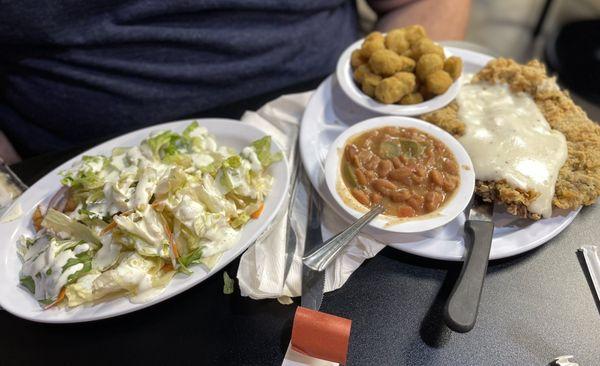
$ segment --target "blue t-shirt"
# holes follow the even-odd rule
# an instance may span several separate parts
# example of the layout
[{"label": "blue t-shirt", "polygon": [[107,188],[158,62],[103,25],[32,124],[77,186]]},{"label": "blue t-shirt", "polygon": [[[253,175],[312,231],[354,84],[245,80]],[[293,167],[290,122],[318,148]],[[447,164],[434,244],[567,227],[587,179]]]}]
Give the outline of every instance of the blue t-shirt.
[{"label": "blue t-shirt", "polygon": [[148,0],[119,1],[115,0],[57,0],[51,1],[20,0],[1,2],[0,18],[0,128],[25,156],[61,149],[105,136],[183,117],[214,107],[326,75],[334,70],[337,57],[358,35],[355,2],[344,0],[301,1],[297,0],[209,0],[180,1]]}]

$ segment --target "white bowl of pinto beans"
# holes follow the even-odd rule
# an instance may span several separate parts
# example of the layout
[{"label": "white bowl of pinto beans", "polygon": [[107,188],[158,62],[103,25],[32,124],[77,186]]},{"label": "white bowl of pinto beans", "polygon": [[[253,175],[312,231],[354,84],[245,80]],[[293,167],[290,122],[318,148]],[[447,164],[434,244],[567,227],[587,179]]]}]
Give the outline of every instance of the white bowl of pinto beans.
[{"label": "white bowl of pinto beans", "polygon": [[467,207],[474,192],[475,175],[471,160],[464,148],[454,137],[436,126],[424,121],[408,117],[384,116],[367,120],[354,125],[338,136],[330,148],[326,162],[326,182],[329,190],[339,205],[356,218],[361,216],[377,203],[382,202],[386,210],[369,224],[381,230],[400,233],[422,232],[443,226],[454,219]]}]

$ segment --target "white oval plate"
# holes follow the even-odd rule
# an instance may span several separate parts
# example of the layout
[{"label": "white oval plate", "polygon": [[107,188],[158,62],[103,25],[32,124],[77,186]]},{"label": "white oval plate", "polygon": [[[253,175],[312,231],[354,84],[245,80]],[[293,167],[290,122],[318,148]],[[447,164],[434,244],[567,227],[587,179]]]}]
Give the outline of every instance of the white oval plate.
[{"label": "white oval plate", "polygon": [[[387,126],[414,128],[424,132],[444,143],[453,154],[460,168],[460,178],[459,185],[449,201],[434,213],[404,220],[388,216],[380,215],[368,224],[381,230],[397,233],[414,233],[427,231],[443,226],[461,214],[469,203],[473,194],[475,180],[474,169],[469,155],[460,143],[451,135],[437,126],[415,118],[396,116],[383,116],[373,118],[354,125],[345,130],[331,145],[327,157],[325,167],[325,176],[327,187],[339,206],[355,218],[359,218],[367,212],[367,208],[361,205],[349,192],[346,186],[342,183],[341,188],[345,190],[347,196],[355,202],[355,206],[348,205],[340,194],[338,184],[341,178],[341,158],[348,140],[352,137],[370,130]],[[359,206],[362,210],[354,209]]]},{"label": "white oval plate", "polygon": [[[335,75],[325,80],[314,93],[306,108],[302,121],[300,135],[301,157],[310,180],[326,203],[330,206],[345,220],[349,222],[354,219],[338,205],[329,192],[325,182],[325,161],[330,146],[337,137],[350,126],[358,122],[381,115],[361,107],[348,98],[342,90],[335,77]],[[504,212],[495,212],[494,220],[495,228],[490,255],[490,260],[508,257],[528,251],[548,241],[565,229],[576,216],[579,210],[565,212],[554,208],[553,217],[536,221],[518,219]],[[463,231],[464,213],[443,227],[428,232],[416,234],[391,234],[367,228],[364,233],[375,239],[398,249],[420,256],[436,259],[458,261],[462,260],[464,253]],[[493,57],[484,54],[452,47],[445,47],[453,54],[463,59],[463,73],[474,73],[483,67]]]},{"label": "white oval plate", "polygon": [[[92,305],[82,306],[70,309],[52,308],[44,311],[33,297],[25,290],[18,286],[19,282],[18,276],[21,266],[21,262],[16,252],[16,242],[22,234],[32,235],[31,215],[38,204],[50,198],[60,187],[59,172],[69,168],[84,155],[99,154],[109,154],[113,148],[137,145],[153,131],[168,130],[180,132],[194,120],[185,120],[157,125],[129,133],[103,143],[68,161],[46,175],[27,190],[13,205],[19,204],[23,210],[23,214],[18,220],[0,224],[0,237],[4,238],[0,249],[0,305],[6,310],[19,317],[34,321],[48,323],[69,323],[82,322],[108,318],[139,310],[160,302],[191,288],[220,270],[247,249],[268,226],[282,206],[289,185],[289,170],[285,159],[271,166],[268,171],[274,178],[274,184],[271,192],[265,202],[265,212],[256,220],[252,220],[243,228],[240,241],[233,247],[224,253],[217,265],[209,273],[201,266],[194,266],[192,275],[177,274],[162,294],[148,302],[139,304],[130,302],[127,298],[122,297]],[[266,134],[251,125],[239,121],[224,119],[196,119],[200,125],[206,127],[208,131],[216,137],[218,144],[232,147],[239,151],[253,141],[262,137]],[[273,150],[282,150],[274,143]]]},{"label": "white oval plate", "polygon": [[[336,69],[336,75],[342,90],[352,100],[361,106],[377,113],[383,114],[405,116],[415,116],[430,112],[441,108],[447,105],[455,98],[459,91],[461,85],[462,75],[455,81],[445,93],[428,100],[421,103],[411,105],[389,104],[383,104],[363,93],[354,81],[352,68],[350,63],[351,53],[362,46],[363,38],[352,44],[343,52],[338,61]],[[455,55],[450,47],[444,47],[444,52],[447,57]]]}]

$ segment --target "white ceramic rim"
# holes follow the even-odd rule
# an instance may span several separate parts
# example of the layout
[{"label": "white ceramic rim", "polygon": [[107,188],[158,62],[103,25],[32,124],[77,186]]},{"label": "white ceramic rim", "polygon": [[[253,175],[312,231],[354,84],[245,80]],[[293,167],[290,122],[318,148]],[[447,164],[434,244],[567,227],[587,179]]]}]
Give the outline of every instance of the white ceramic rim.
[{"label": "white ceramic rim", "polygon": [[[18,286],[18,273],[20,269],[20,261],[17,256],[15,243],[21,233],[31,231],[23,228],[30,225],[31,213],[40,202],[47,201],[60,186],[58,172],[69,168],[84,155],[99,154],[109,154],[114,146],[132,146],[133,140],[140,141],[151,132],[165,130],[182,131],[189,123],[196,121],[214,135],[219,143],[232,145],[225,140],[234,140],[246,143],[268,134],[252,125],[236,120],[217,118],[206,118],[177,121],[152,126],[117,137],[94,147],[80,154],[59,166],[39,180],[14,202],[9,210],[14,206],[21,205],[23,212],[22,216],[16,220],[0,224],[0,234],[4,239],[4,245],[0,247],[0,305],[7,311],[18,317],[37,322],[48,323],[74,323],[91,321],[109,318],[140,310],[168,299],[190,289],[215,274],[245,251],[262,234],[267,230],[282,207],[289,187],[289,168],[286,158],[268,168],[276,180],[271,193],[265,200],[265,212],[259,218],[248,223],[242,230],[239,242],[223,254],[218,263],[209,272],[200,266],[195,266],[193,274],[188,277],[181,275],[176,275],[162,294],[145,303],[132,303],[125,296],[91,305],[84,305],[70,309],[54,308],[44,311],[29,293]],[[273,139],[272,151],[285,151]],[[223,131],[220,136],[215,130]]]},{"label": "white ceramic rim", "polygon": [[[350,99],[359,105],[375,112],[386,115],[409,116],[421,115],[442,108],[451,102],[457,95],[461,86],[462,75],[455,81],[445,93],[424,102],[412,105],[384,104],[378,102],[361,91],[356,84],[353,78],[352,68],[350,63],[351,53],[355,50],[360,48],[364,38],[355,42],[346,49],[339,58],[336,69],[336,75],[341,88]],[[444,52],[447,58],[453,55],[445,46]]]},{"label": "white ceramic rim", "polygon": [[[374,129],[389,126],[415,128],[428,134],[438,139],[452,151],[460,168],[460,183],[452,198],[433,214],[421,216],[396,223],[380,216],[373,220],[369,225],[384,231],[398,233],[413,233],[422,232],[437,228],[446,224],[462,213],[469,203],[474,192],[475,176],[472,161],[463,146],[451,135],[437,126],[415,118],[395,116],[383,116],[366,120],[350,127],[335,139],[328,152],[325,165],[325,178],[328,189],[338,204],[347,212],[356,218],[364,215],[365,211],[359,211],[349,206],[338,192],[337,187],[341,172],[340,167],[345,145],[349,139],[358,134]],[[340,184],[345,189],[346,185]]]}]

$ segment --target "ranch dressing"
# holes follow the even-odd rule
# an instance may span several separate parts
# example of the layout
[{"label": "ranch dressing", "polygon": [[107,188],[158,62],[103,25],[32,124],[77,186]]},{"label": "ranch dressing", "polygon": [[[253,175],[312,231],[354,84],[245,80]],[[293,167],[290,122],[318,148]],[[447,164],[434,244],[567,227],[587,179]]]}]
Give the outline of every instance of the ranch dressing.
[{"label": "ranch dressing", "polygon": [[538,192],[539,196],[527,207],[530,212],[539,214],[546,218],[552,215],[552,200],[554,196],[555,186],[559,171],[567,157],[567,143],[563,134],[551,128],[530,95],[526,93],[512,93],[506,84],[492,84],[482,82],[464,84],[457,98],[459,119],[466,124],[465,134],[459,140],[468,152],[473,162],[477,180],[494,181],[504,180],[513,187]]},{"label": "ranch dressing", "polygon": [[41,236],[29,249],[24,257],[24,261],[21,273],[21,277],[31,277],[35,285],[35,298],[39,300],[52,299],[56,298],[63,287],[67,284],[69,276],[83,269],[84,265],[80,263],[72,265],[65,269],[64,267],[70,259],[75,259],[78,254],[84,253],[90,250],[90,246],[86,243],[80,244],[71,249],[64,250],[59,244],[45,236]]}]

